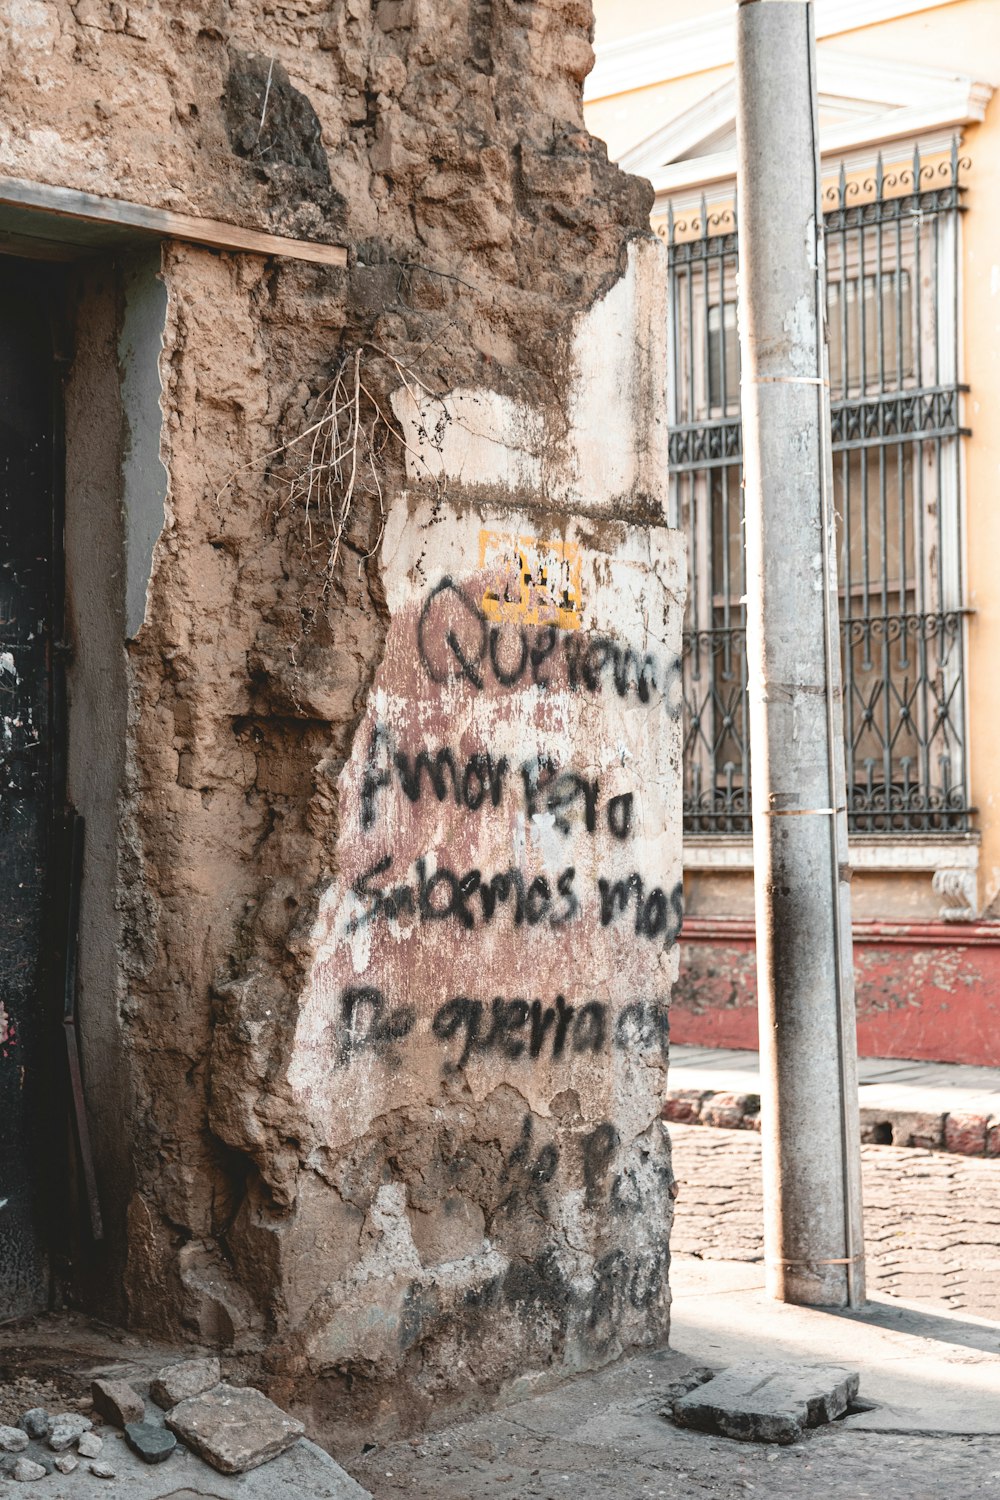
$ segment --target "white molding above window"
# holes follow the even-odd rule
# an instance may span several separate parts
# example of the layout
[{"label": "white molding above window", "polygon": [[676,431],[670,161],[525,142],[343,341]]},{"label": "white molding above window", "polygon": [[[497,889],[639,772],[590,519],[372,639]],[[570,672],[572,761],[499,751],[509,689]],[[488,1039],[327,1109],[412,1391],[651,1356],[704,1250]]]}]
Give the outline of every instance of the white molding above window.
[{"label": "white molding above window", "polygon": [[[905,839],[853,836],[849,844],[850,866],[853,872],[877,874],[930,874],[933,892],[944,900],[938,916],[945,922],[968,922],[976,919],[980,842],[978,833],[944,837],[929,835],[908,835]],[[751,838],[735,836],[715,836],[704,838],[685,838],[683,848],[683,869],[690,874],[753,873],[753,847]]]},{"label": "white molding above window", "polygon": [[[994,87],[970,76],[941,69],[900,64],[884,59],[860,57],[832,49],[820,49],[818,56],[818,87],[821,117],[828,116],[820,131],[820,155],[840,159],[881,146],[891,155],[893,141],[901,143],[901,159],[919,139],[925,155],[948,142],[950,132],[983,119]],[[733,180],[736,172],[736,151],[731,143],[723,150],[712,150],[713,141],[723,139],[735,129],[735,81],[731,78],[699,102],[672,119],[618,159],[623,169],[649,178],[659,199]]]},{"label": "white molding above window", "polygon": [[[897,141],[881,139],[852,150],[822,150],[824,173],[839,172],[841,164],[849,177],[854,172],[873,173],[875,150],[881,153],[886,172],[911,164],[914,146],[918,146],[923,162],[949,153],[956,133],[956,126],[935,131],[924,131]],[[683,219],[693,211],[699,211],[703,196],[709,211],[732,206],[735,177],[735,155],[729,158],[727,173],[715,179],[706,179],[702,173],[694,180],[657,193],[651,216],[655,228],[667,211],[668,199],[676,218]]]},{"label": "white molding above window", "polygon": [[[635,174],[649,176],[686,156],[727,126],[735,124],[736,99],[735,79],[731,77],[722,85],[621,156],[618,162],[622,169]],[[707,158],[701,155],[696,161],[703,161]],[[695,165],[686,161],[683,165]]]},{"label": "white molding above window", "polygon": [[[890,873],[935,872],[945,868],[975,872],[979,865],[980,835],[973,833],[944,837],[932,835],[908,835],[902,839],[880,836],[852,836],[849,842],[851,868],[859,872]],[[683,868],[695,872],[720,871],[753,871],[752,838],[724,835],[701,838],[685,837],[683,845]]]},{"label": "white molding above window", "polygon": [[[596,64],[585,85],[585,101],[590,102],[733,63],[735,56],[735,5],[702,18],[670,24],[596,47]],[[815,0],[816,35],[818,40],[956,2],[952,0]]]}]

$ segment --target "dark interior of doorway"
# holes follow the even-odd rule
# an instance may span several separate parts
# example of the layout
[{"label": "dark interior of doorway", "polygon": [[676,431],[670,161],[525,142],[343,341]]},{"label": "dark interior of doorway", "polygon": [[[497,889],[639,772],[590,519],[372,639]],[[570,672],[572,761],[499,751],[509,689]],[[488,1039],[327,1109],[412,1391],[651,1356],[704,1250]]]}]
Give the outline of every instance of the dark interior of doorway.
[{"label": "dark interior of doorway", "polygon": [[63,435],[61,392],[63,283],[60,267],[0,258],[0,1320],[35,1311],[48,1304],[57,1242],[59,1183],[65,1180],[65,1066],[61,1046],[61,929],[65,928],[65,857],[66,701],[64,676]]}]

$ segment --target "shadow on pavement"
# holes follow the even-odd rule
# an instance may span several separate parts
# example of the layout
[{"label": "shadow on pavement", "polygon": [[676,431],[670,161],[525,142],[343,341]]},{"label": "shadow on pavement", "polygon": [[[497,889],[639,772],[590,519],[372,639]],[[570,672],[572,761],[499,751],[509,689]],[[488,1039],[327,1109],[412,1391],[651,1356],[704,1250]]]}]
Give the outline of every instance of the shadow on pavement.
[{"label": "shadow on pavement", "polygon": [[918,1338],[935,1340],[996,1355],[1000,1354],[1000,1325],[983,1321],[972,1321],[915,1307],[906,1303],[897,1306],[880,1299],[866,1303],[863,1308],[856,1310],[827,1310],[831,1316],[910,1335]]}]

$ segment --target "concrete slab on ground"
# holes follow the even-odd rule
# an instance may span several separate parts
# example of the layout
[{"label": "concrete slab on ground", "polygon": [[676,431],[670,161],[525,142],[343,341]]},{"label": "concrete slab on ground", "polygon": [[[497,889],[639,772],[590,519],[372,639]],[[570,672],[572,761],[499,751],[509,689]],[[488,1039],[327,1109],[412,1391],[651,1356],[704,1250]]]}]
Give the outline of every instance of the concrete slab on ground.
[{"label": "concrete slab on ground", "polygon": [[701,1363],[723,1367],[759,1358],[846,1365],[861,1372],[860,1397],[877,1404],[877,1409],[844,1418],[843,1425],[854,1430],[927,1435],[1000,1435],[1000,1325],[979,1318],[876,1294],[861,1311],[844,1313],[780,1304],[765,1296],[763,1265],[675,1257],[671,1263],[672,1313],[671,1346]]},{"label": "concrete slab on ground", "polygon": [[804,1429],[835,1421],[846,1413],[859,1385],[859,1374],[840,1366],[807,1365],[756,1360],[731,1366],[681,1398],[673,1406],[673,1419],[680,1425],[744,1441],[787,1444],[801,1439]]}]

